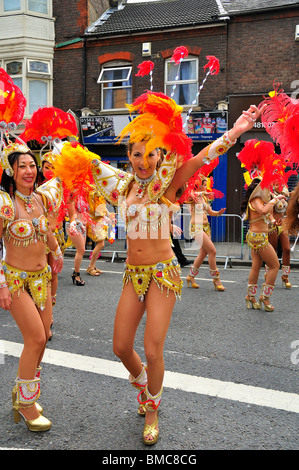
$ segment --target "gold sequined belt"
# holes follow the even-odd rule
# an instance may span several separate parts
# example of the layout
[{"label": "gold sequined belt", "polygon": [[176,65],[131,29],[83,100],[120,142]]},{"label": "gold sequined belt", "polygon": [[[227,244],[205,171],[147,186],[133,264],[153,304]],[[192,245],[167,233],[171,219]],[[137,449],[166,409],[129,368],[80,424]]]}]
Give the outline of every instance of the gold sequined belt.
[{"label": "gold sequined belt", "polygon": [[246,241],[249,247],[256,251],[258,251],[261,249],[265,248],[269,245],[268,238],[268,233],[266,232],[253,232],[249,230],[247,233],[246,237]]},{"label": "gold sequined belt", "polygon": [[18,269],[7,264],[7,263],[2,260],[3,270],[9,290],[12,296],[16,292],[20,293],[20,289],[28,291],[32,298],[35,304],[42,310],[45,308],[46,303],[48,286],[51,280],[51,269],[49,265],[46,265],[44,269],[40,271],[31,272]]},{"label": "gold sequined belt", "polygon": [[140,302],[144,301],[146,292],[152,279],[154,280],[163,293],[164,286],[167,290],[167,296],[169,291],[173,291],[176,297],[180,299],[183,283],[183,281],[176,282],[173,280],[173,276],[181,274],[181,269],[176,257],[171,258],[171,259],[151,265],[146,265],[136,266],[128,264],[126,265],[123,278],[123,286],[131,281]]}]

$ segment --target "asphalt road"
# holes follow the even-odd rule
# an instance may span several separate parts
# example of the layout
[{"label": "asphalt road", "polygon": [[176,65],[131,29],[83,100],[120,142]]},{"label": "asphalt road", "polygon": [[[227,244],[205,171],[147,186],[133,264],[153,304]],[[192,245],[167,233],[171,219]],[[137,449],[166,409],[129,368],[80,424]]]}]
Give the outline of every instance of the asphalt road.
[{"label": "asphalt road", "polygon": [[[86,275],[88,260],[83,259],[82,276],[86,283],[84,287],[73,286],[71,280],[73,260],[66,257],[63,270],[59,277],[59,289],[54,314],[53,340],[48,345],[42,372],[42,394],[39,401],[44,407],[44,413],[52,422],[51,430],[44,433],[31,433],[22,421],[15,425],[11,408],[11,390],[14,384],[22,338],[8,311],[0,310],[0,449],[65,450],[100,450],[111,459],[114,452],[140,451],[146,460],[157,451],[196,454],[203,450],[291,450],[298,449],[299,402],[298,381],[299,357],[299,268],[292,270],[290,279],[293,285],[291,290],[282,289],[279,276],[272,300],[276,310],[272,313],[246,309],[244,298],[249,268],[239,265],[225,270],[220,266],[222,281],[227,290],[223,293],[214,291],[207,266],[202,267],[198,276],[200,289],[188,289],[185,281],[181,301],[176,302],[165,346],[165,384],[160,411],[160,439],[153,449],[142,444],[143,418],[137,415],[136,391],[127,382],[127,373],[112,351],[113,322],[122,283],[123,263],[98,260],[97,264],[104,272],[99,278]],[[136,336],[136,349],[143,358],[143,318]],[[183,280],[188,275],[188,268],[183,268]]]}]

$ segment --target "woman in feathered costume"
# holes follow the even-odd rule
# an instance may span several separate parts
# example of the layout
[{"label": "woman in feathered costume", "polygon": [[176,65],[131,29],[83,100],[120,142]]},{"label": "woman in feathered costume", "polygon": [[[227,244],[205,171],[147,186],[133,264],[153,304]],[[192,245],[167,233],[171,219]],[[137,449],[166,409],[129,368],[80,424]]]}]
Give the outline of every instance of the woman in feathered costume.
[{"label": "woman in feathered costume", "polygon": [[[86,164],[91,170],[96,186],[108,202],[119,206],[127,227],[128,252],[122,293],[118,305],[115,319],[113,345],[114,352],[121,360],[129,372],[131,384],[139,390],[139,414],[145,415],[145,424],[143,432],[143,442],[147,445],[151,445],[158,441],[158,410],[161,400],[164,371],[163,348],[175,301],[181,295],[182,283],[180,276],[180,267],[173,253],[170,242],[170,212],[176,208],[176,193],[196,171],[206,163],[226,152],[229,148],[242,133],[251,129],[255,120],[261,114],[256,107],[252,107],[237,120],[234,127],[211,145],[192,157],[191,152],[191,142],[184,133],[181,114],[182,110],[172,99],[161,93],[148,92],[138,98],[129,108],[131,113],[139,113],[120,134],[121,140],[129,135],[128,157],[133,170],[133,174],[126,173],[100,161],[100,158],[86,151]],[[72,158],[72,148],[68,145],[62,152],[55,165],[56,174],[67,184],[68,179],[72,185],[76,164]],[[134,337],[145,310],[147,315],[144,337],[145,354],[148,365],[143,364],[140,357],[134,349]],[[159,169],[157,164],[161,156],[161,148],[167,152]]]},{"label": "woman in feathered costume", "polygon": [[191,238],[194,238],[197,244],[200,248],[199,253],[190,269],[187,279],[188,287],[191,282],[191,288],[199,288],[199,286],[195,281],[195,277],[198,273],[201,265],[207,255],[210,269],[210,274],[212,278],[215,289],[220,292],[226,290],[220,280],[220,274],[216,264],[216,249],[211,239],[211,230],[207,215],[217,217],[225,212],[225,207],[218,211],[213,211],[208,200],[213,200],[215,196],[220,197],[224,195],[218,191],[213,192],[211,187],[208,192],[208,184],[211,180],[209,176],[219,163],[219,158],[213,160],[210,164],[203,167],[195,173],[188,183],[188,187],[183,195],[180,199],[180,202],[187,202],[191,212],[190,228],[189,229]]},{"label": "woman in feathered costume", "polygon": [[50,326],[52,315],[51,290],[50,288],[51,270],[47,262],[46,249],[50,249],[54,257],[53,272],[61,272],[63,265],[62,252],[48,224],[49,213],[42,197],[38,192],[37,184],[38,168],[36,157],[25,143],[17,139],[13,142],[4,142],[2,130],[14,129],[23,117],[26,101],[23,95],[3,69],[0,69],[0,94],[4,99],[0,106],[1,148],[1,164],[3,171],[1,179],[0,202],[0,236],[5,241],[5,259],[0,262],[0,307],[10,311],[23,337],[24,345],[19,362],[18,375],[12,393],[14,419],[17,424],[22,417],[30,431],[48,431],[52,423],[44,416],[41,405],[37,403],[41,388],[40,383],[41,363],[50,333]]},{"label": "woman in feathered costume", "polygon": [[[57,145],[64,139],[68,137],[75,138],[78,133],[75,118],[71,115],[56,107],[44,107],[36,110],[26,122],[25,129],[20,137],[27,142],[34,140],[43,146],[40,151],[40,157],[42,181],[43,186],[41,190],[44,194],[47,192],[51,192],[55,199],[59,185],[52,184],[53,170],[56,157],[59,152]],[[66,208],[66,203],[65,198],[69,196],[61,192],[60,197],[59,207],[57,211],[49,211],[49,221],[50,227],[59,245],[63,256],[65,249],[65,245],[63,225],[63,221]],[[56,305],[56,298],[58,286],[58,275],[52,270],[51,289],[52,305]],[[52,268],[54,259],[50,251],[48,253],[48,265]],[[51,329],[53,325],[53,320],[52,318]],[[49,339],[52,339],[52,330],[51,335]]]},{"label": "woman in feathered costume", "polygon": [[[249,220],[249,229],[246,236],[246,241],[251,250],[252,264],[248,281],[247,294],[245,298],[247,307],[248,308],[260,309],[263,303],[266,311],[273,311],[274,308],[269,299],[273,292],[274,287],[279,268],[279,263],[277,255],[273,247],[269,242],[268,238],[269,226],[276,223],[273,213],[273,208],[279,201],[284,200],[284,195],[278,195],[271,198],[271,193],[270,189],[276,180],[280,188],[285,184],[285,173],[286,163],[283,157],[275,154],[274,145],[270,142],[260,141],[253,139],[246,142],[244,147],[238,156],[239,160],[251,176],[251,182],[247,180],[249,184],[241,207],[241,212],[245,220]],[[263,260],[268,268],[258,303],[255,298],[259,273]]]}]

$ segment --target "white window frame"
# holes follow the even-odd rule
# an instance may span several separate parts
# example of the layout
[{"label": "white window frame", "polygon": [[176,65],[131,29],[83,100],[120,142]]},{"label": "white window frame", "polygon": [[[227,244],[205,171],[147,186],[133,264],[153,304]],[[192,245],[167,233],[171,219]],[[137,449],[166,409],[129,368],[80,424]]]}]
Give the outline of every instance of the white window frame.
[{"label": "white window frame", "polygon": [[47,101],[46,106],[52,106],[53,96],[53,91],[52,78],[51,74],[47,75],[39,72],[34,72],[28,73],[28,65],[29,61],[37,61],[44,62],[49,64],[49,70],[51,71],[52,67],[51,65],[51,61],[46,61],[41,59],[27,58],[10,58],[3,61],[3,67],[7,72],[7,64],[14,62],[18,62],[22,63],[22,74],[16,75],[11,75],[12,81],[16,78],[22,78],[22,92],[27,100],[27,104],[26,108],[25,117],[33,115],[29,113],[30,97],[30,87],[29,85],[31,81],[37,80],[41,81],[47,84]]},{"label": "white window frame", "polygon": [[[168,65],[171,61],[171,58],[165,60],[165,70],[164,91],[166,95],[167,93],[167,86],[171,86],[171,91],[173,88],[173,86],[179,87],[181,85],[195,84],[196,86],[196,91],[198,88],[198,72],[199,64],[198,66],[199,61],[198,57],[189,55],[188,58],[182,60],[181,62],[187,62],[194,61],[195,63],[195,68],[196,74],[195,78],[191,79],[179,80],[168,80]],[[196,95],[193,96],[190,103],[182,104],[181,106],[185,107],[189,107],[192,103],[192,102],[196,97]],[[179,63],[177,66],[173,61],[174,67],[179,67]],[[198,103],[198,99],[197,97],[197,101],[196,106]]]},{"label": "white window frame", "polygon": [[[50,77],[51,75],[51,65],[49,61],[42,60],[38,59],[27,59],[27,76],[31,76],[29,77],[36,76],[41,76]],[[44,72],[34,71],[30,70],[30,64],[34,62],[39,62],[48,66],[48,72]]]},{"label": "white window frame", "polygon": [[[132,72],[132,65],[127,63],[117,62],[110,62],[103,65],[97,82],[101,87],[101,112],[116,111],[120,111],[128,109],[124,107],[122,108],[104,108],[104,94],[105,88],[103,85],[106,83],[118,83],[122,82],[127,81],[131,78]],[[124,70],[126,69],[128,70],[127,77],[123,78],[111,80],[112,79],[103,80],[102,77],[104,74],[104,72],[118,70],[120,69]],[[117,86],[107,87],[106,89],[112,90],[119,89],[132,89],[132,84],[130,85],[125,85],[121,87]]]},{"label": "white window frame", "polygon": [[17,10],[4,11],[4,0],[0,0],[0,14],[3,15],[7,15],[30,13],[30,14],[39,16],[44,17],[52,17],[52,0],[47,0],[47,13],[37,12],[35,10],[29,9],[29,0],[20,0],[20,8],[21,9]]}]

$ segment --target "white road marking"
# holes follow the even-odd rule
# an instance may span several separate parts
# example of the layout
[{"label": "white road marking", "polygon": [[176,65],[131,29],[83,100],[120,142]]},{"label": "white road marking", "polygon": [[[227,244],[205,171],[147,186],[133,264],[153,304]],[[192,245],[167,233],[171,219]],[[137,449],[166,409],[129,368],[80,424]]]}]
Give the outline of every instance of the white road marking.
[{"label": "white road marking", "polygon": [[[240,384],[173,372],[165,370],[164,386],[171,388],[193,393],[250,404],[282,410],[295,413],[299,413],[299,394],[285,392],[242,384]],[[128,380],[128,373],[122,364],[123,363],[61,351],[50,349],[46,349],[43,360],[43,362],[58,366],[65,367]],[[1,341],[4,353],[11,356],[19,357],[23,348],[22,344],[3,340]]]}]

